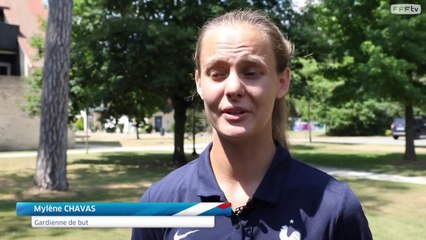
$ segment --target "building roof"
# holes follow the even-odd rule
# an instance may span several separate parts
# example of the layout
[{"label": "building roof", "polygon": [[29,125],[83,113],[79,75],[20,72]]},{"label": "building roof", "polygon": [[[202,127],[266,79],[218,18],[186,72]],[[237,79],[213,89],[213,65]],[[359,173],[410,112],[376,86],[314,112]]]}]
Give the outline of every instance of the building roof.
[{"label": "building roof", "polygon": [[42,31],[42,21],[47,21],[47,9],[42,0],[0,0],[0,8],[3,8],[4,13],[6,20],[8,24],[18,25],[20,30],[20,35],[18,38],[18,42],[21,48],[25,55],[26,59],[29,63],[29,67],[40,67],[43,62],[35,60],[37,53],[37,49],[31,48],[31,37],[37,34],[44,36],[46,32]]}]

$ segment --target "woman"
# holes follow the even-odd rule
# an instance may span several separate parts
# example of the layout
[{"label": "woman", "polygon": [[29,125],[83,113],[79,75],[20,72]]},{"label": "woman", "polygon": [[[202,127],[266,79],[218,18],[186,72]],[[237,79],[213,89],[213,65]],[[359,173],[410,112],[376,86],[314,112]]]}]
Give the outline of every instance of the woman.
[{"label": "woman", "polygon": [[224,201],[231,202],[234,210],[231,217],[215,217],[215,227],[211,229],[134,229],[132,239],[316,239],[372,239],[367,221],[357,198],[347,186],[322,172],[293,159],[288,152],[284,129],[285,125],[285,96],[289,89],[290,75],[288,64],[293,51],[293,46],[267,17],[257,11],[235,11],[216,18],[206,23],[201,30],[197,45],[195,57],[196,65],[195,77],[198,93],[204,102],[206,116],[213,128],[211,143],[198,159],[174,171],[160,181],[152,185],[144,194],[141,201],[148,202],[187,202]]}]

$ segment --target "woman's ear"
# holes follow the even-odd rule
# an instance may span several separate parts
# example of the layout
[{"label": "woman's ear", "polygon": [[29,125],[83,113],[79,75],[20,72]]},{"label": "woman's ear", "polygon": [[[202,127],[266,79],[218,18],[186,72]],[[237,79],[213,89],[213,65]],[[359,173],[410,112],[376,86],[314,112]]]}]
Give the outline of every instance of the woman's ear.
[{"label": "woman's ear", "polygon": [[289,68],[287,67],[283,72],[279,74],[279,88],[277,92],[277,96],[276,96],[278,99],[284,97],[287,93],[289,89],[291,77],[291,73]]},{"label": "woman's ear", "polygon": [[203,95],[201,87],[201,83],[200,74],[198,70],[196,70],[194,74],[195,74],[195,78],[196,84],[197,92],[201,99],[204,100],[203,97]]}]

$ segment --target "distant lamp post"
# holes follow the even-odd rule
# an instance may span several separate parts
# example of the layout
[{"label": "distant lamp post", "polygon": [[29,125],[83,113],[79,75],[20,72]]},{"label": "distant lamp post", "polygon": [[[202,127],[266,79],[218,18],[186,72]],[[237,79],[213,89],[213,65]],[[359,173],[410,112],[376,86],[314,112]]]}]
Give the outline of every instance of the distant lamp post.
[{"label": "distant lamp post", "polygon": [[309,142],[312,143],[312,131],[311,116],[311,99],[309,96],[308,103],[308,124],[309,138]]},{"label": "distant lamp post", "polygon": [[192,156],[198,156],[197,152],[196,151],[195,145],[196,125],[196,107],[194,102],[193,106],[192,123],[192,133],[193,137],[192,135],[193,143],[193,149]]},{"label": "distant lamp post", "polygon": [[85,111],[84,123],[85,137],[84,135],[85,143],[86,154],[88,154],[89,150],[89,144],[88,140],[89,136],[89,112],[88,108],[85,108],[84,113]]}]

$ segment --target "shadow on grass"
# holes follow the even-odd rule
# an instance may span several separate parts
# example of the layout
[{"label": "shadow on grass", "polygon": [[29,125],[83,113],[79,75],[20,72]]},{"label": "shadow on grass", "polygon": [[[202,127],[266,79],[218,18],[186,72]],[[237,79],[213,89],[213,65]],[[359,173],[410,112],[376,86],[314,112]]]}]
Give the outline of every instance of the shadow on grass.
[{"label": "shadow on grass", "polygon": [[385,210],[389,204],[394,204],[391,195],[401,195],[411,191],[410,185],[406,184],[401,184],[390,182],[370,180],[363,179],[349,178],[338,178],[341,180],[349,184],[353,190],[360,200],[365,212],[369,214],[378,216],[382,214]]},{"label": "shadow on grass", "polygon": [[[0,197],[0,210],[10,210],[15,208],[14,201],[124,201],[137,201],[145,189],[153,182],[158,180],[177,167],[171,163],[171,154],[148,154],[126,153],[110,153],[112,154],[84,155],[77,156],[77,160],[69,159],[67,174],[69,185],[69,191],[65,192],[40,192],[32,190],[34,173],[32,169],[13,172],[8,173],[0,172],[0,182],[2,187],[0,190],[1,199]],[[190,159],[191,155],[186,157]]]},{"label": "shadow on grass", "polygon": [[313,140],[312,143],[326,144],[333,145],[344,145],[351,146],[360,145],[364,145],[366,144],[351,142],[336,142],[324,141],[316,139],[317,140]]},{"label": "shadow on grass", "polygon": [[316,146],[304,145],[302,145],[298,144],[300,145],[292,144],[294,145],[290,145],[289,149],[291,150],[289,151],[296,150],[311,150],[316,148]]},{"label": "shadow on grass", "polygon": [[[171,154],[152,154],[121,153],[117,154],[102,154],[86,156],[82,155],[71,158],[68,165],[67,176],[69,184],[69,190],[66,192],[49,192],[37,191],[32,189],[34,171],[32,169],[24,171],[5,173],[7,172],[0,172],[0,183],[2,187],[0,190],[0,222],[1,220],[0,233],[7,233],[7,238],[14,239],[27,238],[34,234],[34,230],[30,226],[30,218],[24,217],[16,217],[15,208],[17,201],[28,202],[36,201],[41,202],[47,201],[66,202],[106,201],[115,202],[138,201],[140,197],[146,189],[153,182],[158,180],[174,169],[176,168],[171,162]],[[65,235],[69,232],[65,230],[43,231],[43,235],[52,237]]]},{"label": "shadow on grass", "polygon": [[[115,147],[122,147],[122,144],[118,141],[90,141],[89,139],[88,145],[89,143],[89,148],[95,146]],[[87,143],[84,141],[77,141],[75,143],[80,145],[84,145]]]},{"label": "shadow on grass", "polygon": [[[331,145],[335,145],[337,146],[342,145],[353,146],[366,145],[365,143],[361,143],[347,142],[339,142],[323,141],[320,139],[316,139],[311,142],[313,143],[326,144]],[[422,149],[426,148],[426,146],[425,145],[421,145],[419,146],[415,146],[416,149]],[[413,141],[416,142],[416,141],[417,140]]]},{"label": "shadow on grass", "polygon": [[71,164],[87,164],[104,165],[111,164],[123,166],[137,166],[149,168],[153,167],[154,168],[168,168],[172,167],[171,160],[171,154],[145,154],[143,155],[135,153],[123,153],[117,154],[111,153],[113,154],[102,154],[101,159],[92,159],[94,158],[86,159],[80,159],[72,162]]},{"label": "shadow on grass", "polygon": [[[115,202],[126,201],[137,201],[142,194],[151,183],[158,180],[176,167],[171,162],[171,154],[165,154],[111,153],[106,154],[78,155],[69,158],[68,171],[68,177],[70,188],[68,192],[32,192],[28,190],[32,187],[34,170],[29,169],[6,173],[0,171],[0,222],[0,232],[5,233],[6,239],[16,239],[29,237],[36,232],[30,227],[30,218],[15,216],[15,202],[20,201],[109,201]],[[294,149],[295,157],[299,159],[310,163],[329,166],[390,173],[394,172],[399,174],[403,172],[415,174],[426,173],[426,154],[418,154],[419,163],[407,164],[399,164],[403,154],[353,154],[335,153],[331,154],[315,153],[316,147],[301,147]],[[390,198],[386,199],[381,197],[381,192],[390,192],[401,195],[410,190],[405,185],[355,179],[349,179],[349,184],[353,185],[365,209],[374,214],[381,215],[383,207],[390,203]],[[39,233],[45,236],[57,237],[67,235],[68,231],[52,230]]]},{"label": "shadow on grass", "polygon": [[403,154],[401,153],[390,153],[386,154],[382,153],[372,154],[361,153],[357,154],[347,154],[340,152],[336,152],[335,154],[327,153],[310,152],[301,150],[297,150],[292,153],[295,158],[308,163],[316,165],[347,169],[363,171],[368,171],[377,173],[396,174],[408,176],[426,176],[426,154],[417,154],[418,161],[412,162],[402,162]]},{"label": "shadow on grass", "polygon": [[122,201],[130,198],[137,201],[145,189],[153,182],[158,180],[177,167],[171,163],[171,154],[149,154],[127,153],[108,153],[106,154],[101,154],[99,158],[83,158],[70,162],[68,166],[72,169],[69,174],[70,184],[70,190],[76,193],[71,200],[84,198],[87,201]]}]

